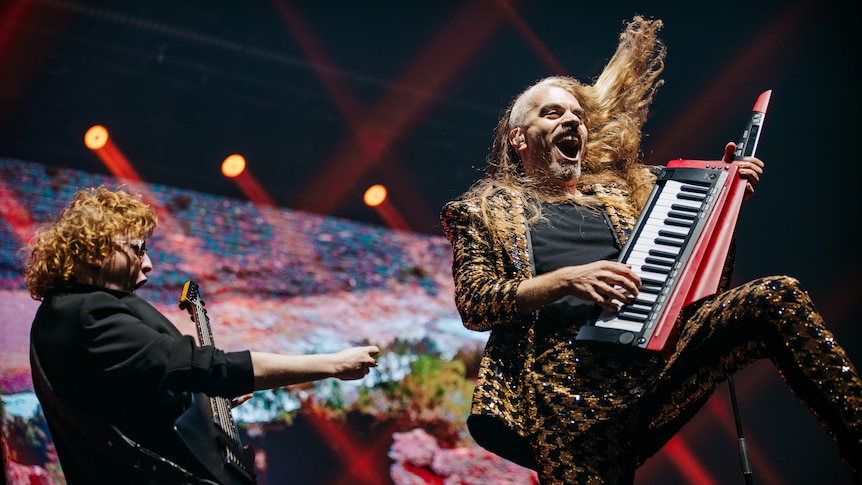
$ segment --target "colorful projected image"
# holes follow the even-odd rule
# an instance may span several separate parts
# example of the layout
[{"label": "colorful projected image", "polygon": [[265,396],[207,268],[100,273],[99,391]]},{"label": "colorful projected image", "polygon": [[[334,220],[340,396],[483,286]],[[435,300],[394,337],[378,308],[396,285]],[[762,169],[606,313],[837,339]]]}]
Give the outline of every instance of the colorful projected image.
[{"label": "colorful projected image", "polygon": [[327,380],[259,393],[233,411],[245,443],[254,447],[258,483],[348,484],[479,483],[535,484],[535,474],[480,449],[464,428],[476,371],[487,334],[464,330],[453,303],[450,244],[442,237],[431,237],[157,185],[127,182],[110,177],[0,158],[0,324],[0,386],[3,408],[3,457],[7,483],[65,483],[49,434],[33,391],[28,358],[29,326],[39,302],[32,300],[24,287],[19,250],[37,225],[53,218],[79,188],[102,185],[112,189],[125,184],[155,208],[161,224],[147,245],[154,265],[148,284],[137,292],[151,302],[185,333],[196,336],[195,324],[178,304],[183,284],[190,279],[199,285],[211,324],[215,345],[226,350],[250,349],[295,354],[336,351],[350,345],[369,343],[380,347],[379,366],[361,381]]}]

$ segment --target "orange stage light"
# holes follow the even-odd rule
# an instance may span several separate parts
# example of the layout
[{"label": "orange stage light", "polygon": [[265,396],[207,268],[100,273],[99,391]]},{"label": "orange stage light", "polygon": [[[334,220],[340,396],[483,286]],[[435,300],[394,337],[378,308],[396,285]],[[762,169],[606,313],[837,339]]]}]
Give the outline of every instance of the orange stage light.
[{"label": "orange stage light", "polygon": [[242,155],[236,154],[232,154],[225,158],[221,166],[222,174],[230,179],[238,176],[244,172],[246,167],[246,160]]},{"label": "orange stage light", "polygon": [[113,142],[110,138],[108,130],[102,125],[94,125],[85,132],[84,139],[85,146],[93,151],[103,162],[110,171],[117,177],[127,181],[141,181],[142,179],[135,169]]},{"label": "orange stage light", "polygon": [[109,135],[107,129],[101,125],[94,125],[86,131],[84,138],[84,142],[86,147],[94,151],[102,148],[109,142]]},{"label": "orange stage light", "polygon": [[386,187],[380,184],[376,184],[369,187],[365,192],[363,198],[363,199],[367,206],[374,207],[378,206],[386,200],[387,196],[387,191]]},{"label": "orange stage light", "polygon": [[247,165],[246,160],[241,154],[231,154],[224,159],[221,166],[222,173],[225,177],[233,179],[250,200],[256,204],[263,205],[275,206],[275,203],[262,187],[246,169]]}]

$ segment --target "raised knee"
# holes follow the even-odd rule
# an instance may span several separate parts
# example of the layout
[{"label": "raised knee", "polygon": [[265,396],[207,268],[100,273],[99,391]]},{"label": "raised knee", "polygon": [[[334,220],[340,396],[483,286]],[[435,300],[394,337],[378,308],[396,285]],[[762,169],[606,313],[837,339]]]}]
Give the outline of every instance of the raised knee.
[{"label": "raised knee", "polygon": [[779,275],[777,276],[773,276],[762,278],[760,284],[773,291],[777,291],[789,293],[796,293],[806,295],[808,291],[804,290],[799,280],[793,277],[785,275]]}]

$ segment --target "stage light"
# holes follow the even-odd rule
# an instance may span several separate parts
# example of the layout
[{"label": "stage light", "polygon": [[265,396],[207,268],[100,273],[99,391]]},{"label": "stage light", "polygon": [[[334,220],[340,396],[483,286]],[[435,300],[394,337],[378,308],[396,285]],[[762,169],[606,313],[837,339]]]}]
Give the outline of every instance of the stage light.
[{"label": "stage light", "polygon": [[143,181],[141,177],[112,140],[107,129],[102,125],[93,125],[84,133],[84,142],[85,146],[98,156],[114,176],[125,180],[138,182]]},{"label": "stage light", "polygon": [[405,220],[388,199],[387,188],[382,184],[375,184],[366,189],[363,198],[364,203],[375,210],[387,224],[391,228],[397,230],[408,230],[410,229]]},{"label": "stage light", "polygon": [[94,125],[87,130],[84,136],[84,142],[86,147],[94,151],[102,148],[109,142],[109,135],[107,129],[101,125]]},{"label": "stage light", "polygon": [[246,168],[247,164],[245,158],[239,154],[233,154],[226,157],[222,163],[221,168],[222,174],[226,177],[232,179],[248,197],[251,201],[257,204],[274,206],[275,204],[263,188]]},{"label": "stage light", "polygon": [[368,188],[365,192],[363,199],[366,204],[371,207],[375,207],[381,205],[386,199],[387,195],[387,191],[384,185],[379,184],[375,184]]},{"label": "stage light", "polygon": [[225,158],[222,164],[221,168],[223,175],[229,178],[234,178],[243,173],[246,167],[246,161],[244,157],[238,154],[232,154]]}]

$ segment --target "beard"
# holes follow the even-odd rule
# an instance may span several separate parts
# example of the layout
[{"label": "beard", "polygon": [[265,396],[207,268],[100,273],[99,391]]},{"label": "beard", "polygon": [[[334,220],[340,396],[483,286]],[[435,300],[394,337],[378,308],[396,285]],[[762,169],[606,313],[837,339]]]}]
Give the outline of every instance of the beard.
[{"label": "beard", "polygon": [[565,160],[560,160],[553,156],[550,150],[543,155],[543,164],[544,168],[542,171],[544,176],[549,182],[556,183],[568,183],[575,182],[580,178],[581,172],[581,162],[575,163]]},{"label": "beard", "polygon": [[549,176],[554,179],[566,182],[573,182],[577,181],[581,173],[581,168],[580,163],[569,163],[571,162],[562,163],[558,161],[554,161],[549,166]]}]

